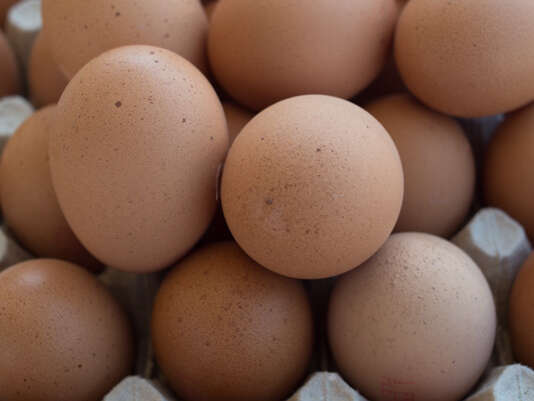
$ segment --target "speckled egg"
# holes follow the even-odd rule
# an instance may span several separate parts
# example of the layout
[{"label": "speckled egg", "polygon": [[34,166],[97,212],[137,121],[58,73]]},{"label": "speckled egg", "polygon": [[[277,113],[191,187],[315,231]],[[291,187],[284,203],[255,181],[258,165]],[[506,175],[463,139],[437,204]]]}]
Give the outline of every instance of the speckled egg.
[{"label": "speckled egg", "polygon": [[8,95],[17,94],[21,89],[20,77],[17,63],[15,55],[6,38],[2,31],[0,29],[0,98]]},{"label": "speckled egg", "polygon": [[196,0],[162,0],[142,1],[120,0],[43,0],[43,19],[52,52],[58,64],[67,77],[71,78],[84,64],[105,51],[120,46],[141,44],[162,47],[181,55],[203,70],[206,68],[205,42],[208,28],[208,21],[200,1]]},{"label": "speckled egg", "polygon": [[223,109],[214,90],[202,73],[185,59],[167,50],[149,46],[127,46],[106,52],[86,65],[67,86],[58,104],[58,122],[50,138],[50,165],[54,187],[61,207],[73,231],[88,250],[105,264],[124,270],[141,272],[154,271],[168,266],[186,253],[202,235],[211,221],[216,205],[216,189],[219,167],[225,157],[228,145],[227,128]]},{"label": "speckled egg", "polygon": [[258,114],[248,123],[235,140],[229,152],[222,176],[221,197],[224,214],[233,236],[246,253],[263,266],[282,275],[298,278],[322,278],[337,275],[356,267],[368,258],[384,243],[396,223],[402,203],[404,183],[400,158],[392,139],[376,119],[359,107],[342,99],[321,95],[306,95],[288,99],[271,106]]},{"label": "speckled egg", "polygon": [[152,324],[153,345],[158,363],[173,389],[186,401],[269,401],[285,399],[297,386],[306,373],[312,352],[313,338],[313,326],[310,303],[301,282],[274,274],[258,265],[232,242],[223,242],[210,245],[191,254],[173,269],[164,281],[155,299]]},{"label": "speckled egg", "polygon": [[347,98],[351,97],[367,86],[379,73],[385,62],[395,26],[403,1],[397,0],[336,0],[334,5],[331,0],[220,0],[212,15],[208,41],[209,60],[216,79],[232,97],[242,105],[258,111],[275,102],[292,96],[308,94],[324,94]]},{"label": "speckled egg", "polygon": [[0,383],[0,393],[3,401],[98,401],[131,370],[133,361],[133,342],[129,324],[125,314],[111,295],[97,279],[78,266],[54,259],[34,259],[14,266],[0,273]]},{"label": "speckled egg", "polygon": [[101,271],[103,266],[84,249],[70,228],[61,211],[53,188],[49,169],[48,150],[49,138],[54,129],[56,106],[50,106],[36,112],[24,122],[10,139],[3,151],[0,167],[0,176],[1,186],[0,195],[5,222],[23,246],[38,256],[67,260],[94,271]]},{"label": "speckled egg", "polygon": [[518,0],[450,0],[446,1],[424,0],[410,0],[404,9],[398,22],[395,40],[396,61],[401,75],[409,90],[429,106],[445,113],[463,117],[478,117],[506,112],[520,107],[534,100],[534,54],[531,50],[534,33],[534,2]]},{"label": "speckled egg", "polygon": [[332,292],[328,315],[328,335],[333,356],[342,375],[367,398],[375,401],[408,400],[459,401],[475,385],[486,367],[492,352],[496,328],[496,311],[489,285],[478,267],[467,254],[446,240],[428,234],[414,233],[393,234],[381,249],[368,262],[339,279]]},{"label": "speckled egg", "polygon": [[466,219],[474,197],[476,178],[474,156],[467,138],[458,122],[451,118],[440,114],[425,107],[408,94],[398,94],[380,98],[365,108],[384,126],[394,141],[401,157],[405,180],[405,187],[403,205],[395,230],[425,232],[445,237],[452,235]]},{"label": "speckled egg", "polygon": [[57,103],[62,93],[68,82],[67,78],[60,70],[57,64],[53,58],[43,31],[41,31],[36,38],[33,45],[29,61],[27,76],[31,100],[36,107],[41,107],[53,103]]},{"label": "speckled egg", "polygon": [[508,116],[504,123],[499,127],[489,146],[485,156],[485,164],[483,182],[485,200],[490,205],[504,210],[523,225],[531,240],[534,240],[534,210],[532,201],[534,197],[534,171],[533,167],[534,155],[534,104],[531,105]]}]

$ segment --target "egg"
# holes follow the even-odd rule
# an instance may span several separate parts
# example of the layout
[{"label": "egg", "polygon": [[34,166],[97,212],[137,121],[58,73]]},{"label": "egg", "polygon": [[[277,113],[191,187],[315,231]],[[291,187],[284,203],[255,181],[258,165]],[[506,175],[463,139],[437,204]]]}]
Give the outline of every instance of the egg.
[{"label": "egg", "polygon": [[343,273],[356,267],[372,255],[386,240],[396,223],[402,203],[404,182],[400,158],[392,139],[376,119],[359,107],[343,99],[322,95],[305,95],[284,100],[262,111],[249,122],[235,140],[228,154],[222,176],[221,196],[224,215],[233,236],[246,253],[258,263],[275,272],[290,277],[311,279],[328,277]]},{"label": "egg", "polygon": [[129,323],[125,314],[113,297],[97,279],[76,265],[53,259],[34,259],[14,266],[0,273],[0,391],[3,401],[98,401],[119,381],[131,371],[133,360],[133,344]]},{"label": "egg", "polygon": [[79,0],[43,0],[42,6],[44,26],[47,31],[49,45],[57,63],[68,78],[72,78],[77,71],[93,58],[106,51],[119,46],[143,44],[165,48],[183,56],[202,70],[206,69],[205,41],[207,36],[208,22],[201,3],[197,0],[158,0],[134,2],[127,0],[97,0],[93,1]]},{"label": "egg", "polygon": [[366,110],[380,122],[392,137],[400,154],[405,178],[405,185],[403,205],[395,230],[425,232],[445,237],[452,235],[465,220],[470,209],[474,196],[476,178],[474,156],[468,140],[458,122],[453,119],[426,108],[408,94],[396,94],[381,98],[367,106]]},{"label": "egg", "polygon": [[301,282],[274,274],[255,263],[234,242],[220,242],[197,250],[179,263],[165,279],[155,299],[152,321],[152,338],[157,361],[172,388],[186,401],[269,401],[280,400],[289,395],[304,377],[310,360],[313,342],[313,324],[310,304],[307,295]]},{"label": "egg", "polygon": [[0,98],[5,96],[19,93],[21,89],[21,85],[18,67],[15,55],[6,38],[2,31],[0,29]]},{"label": "egg", "polygon": [[485,278],[470,257],[454,245],[439,237],[420,233],[401,233],[392,235],[381,249],[365,264],[340,278],[333,289],[328,312],[328,335],[333,356],[342,375],[366,397],[375,401],[408,400],[456,401],[462,399],[475,384],[485,369],[493,348],[496,326],[496,313],[491,291]]},{"label": "egg", "polygon": [[523,225],[530,239],[534,240],[534,210],[532,206],[532,199],[534,199],[534,171],[531,164],[534,159],[534,104],[531,105],[508,116],[504,123],[499,127],[489,146],[485,156],[485,162],[483,184],[485,200],[490,205],[504,210]]},{"label": "egg", "polygon": [[228,126],[228,132],[231,145],[242,129],[254,116],[254,114],[247,110],[234,103],[226,101],[222,103],[226,118]]},{"label": "egg", "polygon": [[56,106],[49,106],[34,113],[17,130],[4,149],[0,165],[0,176],[1,186],[0,195],[5,222],[23,246],[38,256],[68,260],[94,271],[101,271],[103,266],[84,249],[68,225],[61,211],[53,188],[49,170],[48,153],[49,138],[54,129]]},{"label": "egg", "polygon": [[533,252],[524,264],[515,280],[510,296],[509,305],[509,322],[510,336],[514,355],[517,361],[534,368],[534,307],[534,294],[532,290],[534,286],[534,254]]},{"label": "egg", "polygon": [[39,107],[58,102],[61,95],[68,82],[67,78],[60,70],[53,58],[43,32],[40,32],[34,42],[30,56],[27,76],[30,94],[33,104],[37,107]]},{"label": "egg", "polygon": [[498,0],[475,1],[455,0],[446,1],[424,0],[410,0],[404,9],[398,22],[395,39],[396,61],[401,75],[409,90],[429,106],[445,113],[463,117],[477,117],[503,113],[520,107],[534,100],[534,78],[531,73],[534,68],[534,53],[530,51],[534,34],[534,2],[519,0],[502,1]]},{"label": "egg", "polygon": [[126,271],[147,272],[164,268],[183,256],[203,234],[212,219],[216,204],[216,188],[219,167],[225,157],[228,145],[228,136],[224,112],[215,92],[203,74],[185,59],[167,50],[149,46],[127,46],[106,52],[86,65],[68,84],[58,104],[58,121],[50,137],[49,151],[52,180],[60,206],[70,226],[83,245],[103,263]]},{"label": "egg", "polygon": [[385,62],[394,29],[403,1],[395,0],[337,0],[334,5],[331,0],[254,0],[220,0],[212,16],[208,40],[208,54],[212,69],[217,80],[232,97],[242,105],[258,111],[280,100],[297,95],[312,94],[323,94],[349,98],[365,88],[379,73]]}]

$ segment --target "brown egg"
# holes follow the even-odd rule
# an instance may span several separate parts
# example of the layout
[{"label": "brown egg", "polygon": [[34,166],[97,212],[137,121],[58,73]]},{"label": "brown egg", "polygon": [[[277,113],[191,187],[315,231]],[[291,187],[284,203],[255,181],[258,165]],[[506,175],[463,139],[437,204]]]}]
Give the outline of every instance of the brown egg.
[{"label": "brown egg", "polygon": [[534,293],[532,289],[534,288],[534,254],[533,252],[524,264],[515,280],[510,297],[509,304],[509,322],[510,334],[514,355],[518,362],[534,368]]},{"label": "brown egg", "polygon": [[53,103],[57,103],[68,81],[64,74],[60,70],[56,63],[53,59],[43,32],[40,32],[35,40],[33,45],[28,67],[28,83],[32,101],[36,107],[39,107]]},{"label": "brown egg", "polygon": [[0,361],[0,393],[3,401],[99,401],[117,382],[130,373],[133,361],[133,343],[129,323],[124,312],[103,285],[94,277],[76,265],[53,259],[34,259],[14,266],[0,273]]},{"label": "brown egg", "polygon": [[53,183],[61,207],[73,231],[88,250],[107,265],[128,271],[147,272],[164,268],[185,254],[203,234],[212,219],[216,204],[216,185],[218,169],[227,151],[228,138],[224,112],[215,92],[201,72],[185,59],[167,50],[146,46],[128,46],[106,52],[86,65],[67,86],[58,104],[58,122],[50,138],[50,164]]},{"label": "brown egg", "polygon": [[55,120],[56,106],[50,106],[36,112],[23,123],[9,141],[4,149],[0,165],[1,199],[4,218],[8,226],[23,246],[38,256],[62,259],[73,262],[96,272],[102,270],[103,266],[86,251],[77,239],[68,225],[60,209],[51,181],[48,159],[48,144]]},{"label": "brown egg", "polygon": [[530,1],[516,0],[503,1],[499,0],[474,1],[456,0],[445,1],[425,0],[411,0],[406,5],[397,26],[396,39],[396,60],[401,74],[408,88],[426,104],[442,112],[463,117],[476,117],[496,114],[513,110],[534,100],[534,53],[531,49],[534,32],[534,3]]},{"label": "brown egg", "polygon": [[329,307],[328,324],[330,346],[339,369],[345,378],[366,397],[375,401],[407,400],[458,401],[471,389],[485,369],[493,348],[496,326],[496,313],[491,291],[485,278],[470,257],[461,250],[447,241],[428,234],[403,233],[392,235],[376,255],[359,268],[340,278],[333,291]]},{"label": "brown egg", "polygon": [[359,265],[374,253],[385,241],[393,229],[401,208],[404,184],[401,162],[393,141],[381,125],[369,114],[357,106],[342,99],[321,95],[305,95],[282,101],[264,110],[248,123],[232,145],[226,161],[222,179],[221,196],[224,215],[235,239],[249,256],[265,267],[283,275],[298,278],[325,278],[345,272]]},{"label": "brown egg", "polygon": [[313,340],[313,325],[310,304],[303,286],[299,281],[282,277],[264,269],[253,261],[232,242],[222,242],[203,248],[190,255],[174,268],[164,281],[155,299],[152,324],[153,343],[158,363],[173,389],[187,401],[270,401],[281,400],[292,392],[306,373],[312,350]]},{"label": "brown egg", "polygon": [[458,122],[426,108],[408,94],[398,94],[382,98],[367,106],[366,110],[370,113],[381,123],[391,136],[397,146],[402,162],[405,180],[404,201],[395,231],[408,231],[425,232],[446,237],[452,235],[464,221],[470,209],[475,189],[475,166],[473,153],[468,140]]},{"label": "brown egg", "polygon": [[157,0],[133,2],[129,0],[43,0],[43,18],[48,37],[48,42],[58,64],[68,78],[72,78],[79,69],[93,58],[107,50],[124,45],[144,44],[165,48],[183,56],[202,70],[206,69],[205,43],[208,26],[208,21],[202,6],[198,0]]},{"label": "brown egg", "polygon": [[20,77],[17,63],[15,55],[2,31],[0,29],[0,98],[5,96],[19,93],[21,89]]},{"label": "brown egg", "polygon": [[489,146],[486,155],[484,177],[484,194],[486,202],[490,205],[498,207],[504,210],[523,225],[530,238],[534,240],[534,210],[532,201],[534,197],[534,171],[533,167],[534,153],[534,104],[533,104],[509,116],[498,129]]},{"label": "brown egg", "polygon": [[[4,25],[6,20],[7,14],[11,6],[19,1],[20,0],[0,0],[0,27],[1,29]],[[0,57],[1,60],[3,58],[1,57]]]},{"label": "brown egg", "polygon": [[242,129],[254,116],[254,114],[247,110],[231,102],[224,102],[222,103],[225,114],[227,120],[229,137],[230,139],[230,144],[233,142]]},{"label": "brown egg", "polygon": [[220,0],[212,17],[208,43],[208,53],[214,74],[218,81],[236,101],[252,109],[259,110],[278,101],[295,95],[312,94],[325,94],[347,98],[351,97],[367,86],[379,73],[385,62],[391,39],[402,2],[398,0],[337,0],[334,6],[331,0],[297,0],[289,2],[285,0]]}]

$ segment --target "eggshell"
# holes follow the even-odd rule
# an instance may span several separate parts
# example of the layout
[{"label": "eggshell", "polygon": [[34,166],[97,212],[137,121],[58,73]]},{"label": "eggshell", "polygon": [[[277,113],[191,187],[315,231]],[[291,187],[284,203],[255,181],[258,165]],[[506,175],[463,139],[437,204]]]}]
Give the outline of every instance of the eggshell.
[{"label": "eggshell", "polygon": [[373,254],[385,241],[394,227],[401,208],[404,184],[401,162],[393,141],[381,125],[369,114],[357,106],[342,99],[321,95],[305,95],[282,101],[264,110],[248,123],[234,142],[228,155],[222,177],[221,197],[224,214],[233,236],[246,253],[263,266],[278,273],[295,278],[324,278],[345,272],[357,266]]},{"label": "eggshell", "polygon": [[533,104],[509,116],[499,128],[491,141],[486,154],[484,177],[484,193],[486,202],[490,205],[498,207],[504,210],[523,225],[530,239],[534,240],[534,210],[532,202],[534,198],[534,172],[533,168],[534,154],[534,104]]},{"label": "eggshell", "polygon": [[323,94],[349,98],[364,88],[377,76],[384,64],[402,1],[396,0],[337,0],[334,5],[331,0],[221,0],[213,13],[208,40],[208,54],[213,71],[218,81],[236,101],[252,109],[259,110],[278,101],[295,95],[312,94]]},{"label": "eggshell", "polygon": [[3,401],[98,401],[117,383],[130,372],[133,360],[133,344],[128,321],[122,310],[107,290],[91,275],[82,269],[69,263],[52,259],[34,259],[14,266],[0,273],[0,393]]},{"label": "eggshell", "polygon": [[227,121],[230,144],[233,142],[242,129],[254,116],[254,114],[234,103],[230,102],[222,102],[223,107]]},{"label": "eggshell", "polygon": [[253,261],[233,242],[222,242],[203,248],[190,255],[174,268],[164,281],[155,299],[152,324],[153,343],[158,363],[173,389],[186,401],[266,401],[281,400],[294,390],[306,372],[311,355],[313,342],[313,325],[309,300],[302,284],[298,281],[282,277],[264,269]]},{"label": "eggshell", "polygon": [[28,81],[32,102],[38,107],[58,102],[61,95],[68,82],[67,78],[60,70],[53,58],[43,32],[40,32],[37,37],[33,45],[28,68]]},{"label": "eggshell", "polygon": [[198,0],[157,0],[133,2],[129,0],[43,0],[43,17],[49,40],[49,44],[59,66],[69,79],[84,65],[92,59],[105,51],[120,46],[141,44],[162,47],[181,55],[203,70],[206,68],[205,41],[207,36],[208,22],[202,6]]},{"label": "eggshell", "polygon": [[485,369],[493,348],[496,326],[496,312],[490,288],[478,267],[463,251],[447,241],[428,234],[414,233],[393,234],[375,256],[359,268],[340,278],[333,291],[329,307],[328,328],[331,349],[341,374],[367,398],[377,401],[389,401],[395,399],[445,401],[459,401],[471,389]]},{"label": "eggshell", "polygon": [[404,202],[395,230],[425,232],[446,237],[452,235],[465,220],[472,204],[475,188],[475,166],[473,153],[469,143],[460,125],[455,120],[428,109],[406,94],[396,94],[379,99],[367,106],[366,110],[374,116],[386,129],[394,141],[401,157],[405,179]]},{"label": "eggshell", "polygon": [[5,221],[22,245],[36,255],[67,260],[95,271],[102,270],[103,266],[84,249],[68,225],[61,211],[53,188],[49,170],[48,153],[49,137],[54,128],[56,106],[50,106],[36,112],[21,125],[5,147],[0,164],[1,200]]},{"label": "eggshell", "polygon": [[510,334],[514,355],[518,362],[534,368],[534,293],[532,290],[534,287],[534,254],[533,252],[524,264],[515,280],[510,296],[509,305],[509,324]]},{"label": "eggshell", "polygon": [[398,22],[395,41],[396,59],[400,73],[409,89],[426,104],[442,112],[463,117],[476,117],[503,113],[520,107],[534,100],[534,52],[530,51],[534,34],[534,2],[519,0],[502,1],[498,0],[454,0],[446,1],[424,0],[409,0]]},{"label": "eggshell", "polygon": [[19,93],[21,89],[20,78],[16,58],[3,32],[0,29],[0,98],[5,96]]},{"label": "eggshell", "polygon": [[164,268],[185,254],[201,236],[209,225],[216,206],[216,185],[218,169],[227,151],[228,137],[223,109],[213,89],[201,72],[185,59],[167,50],[146,46],[128,46],[106,52],[86,65],[67,86],[58,104],[58,122],[50,138],[50,164],[53,182],[61,208],[74,232],[87,249],[101,261],[113,267],[129,271],[146,272]]}]

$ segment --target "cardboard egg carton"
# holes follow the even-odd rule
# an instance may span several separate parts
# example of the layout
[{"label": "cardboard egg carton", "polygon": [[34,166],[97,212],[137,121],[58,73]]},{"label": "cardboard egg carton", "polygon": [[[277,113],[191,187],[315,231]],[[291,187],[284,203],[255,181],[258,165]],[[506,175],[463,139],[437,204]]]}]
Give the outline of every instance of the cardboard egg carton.
[{"label": "cardboard egg carton", "polygon": [[34,111],[33,106],[24,98],[20,96],[8,96],[0,99],[0,153],[7,142],[7,141],[14,133],[17,129]]},{"label": "cardboard egg carton", "polygon": [[25,72],[29,59],[34,40],[42,27],[41,4],[41,0],[24,0],[16,3],[9,9],[5,28],[7,37],[19,61],[21,67]]}]

